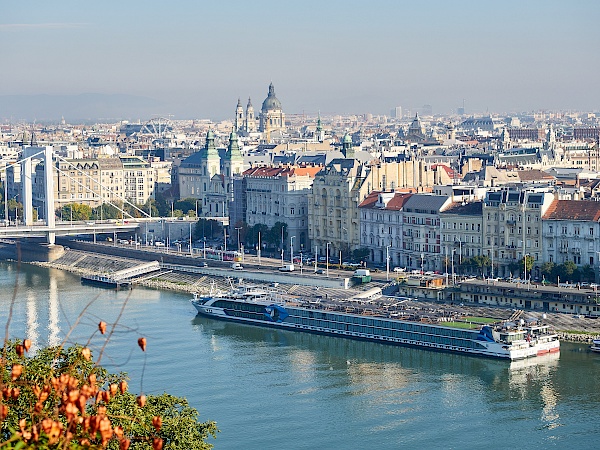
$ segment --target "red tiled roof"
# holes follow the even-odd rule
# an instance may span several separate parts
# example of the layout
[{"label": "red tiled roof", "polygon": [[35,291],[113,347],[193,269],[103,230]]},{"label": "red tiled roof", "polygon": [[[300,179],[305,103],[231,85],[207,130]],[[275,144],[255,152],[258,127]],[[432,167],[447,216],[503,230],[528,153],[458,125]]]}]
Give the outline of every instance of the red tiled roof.
[{"label": "red tiled roof", "polygon": [[581,200],[554,200],[544,215],[543,219],[550,220],[572,220],[593,221],[597,222],[600,221],[600,202],[587,201]]},{"label": "red tiled roof", "polygon": [[242,173],[244,176],[265,177],[279,177],[283,176],[287,177],[292,176],[308,176],[313,177],[323,168],[319,166],[295,167],[283,166],[281,167],[256,167],[248,169]]}]

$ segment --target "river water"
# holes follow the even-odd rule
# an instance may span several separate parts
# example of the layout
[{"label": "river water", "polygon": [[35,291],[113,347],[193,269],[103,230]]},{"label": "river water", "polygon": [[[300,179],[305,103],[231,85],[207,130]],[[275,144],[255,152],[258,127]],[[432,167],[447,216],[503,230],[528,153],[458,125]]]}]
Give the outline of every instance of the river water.
[{"label": "river water", "polygon": [[[139,288],[118,292],[80,285],[79,277],[60,271],[11,263],[0,263],[0,326],[7,323],[11,303],[13,307],[8,336],[31,339],[36,347],[65,341],[84,343],[91,337],[91,346],[97,356],[106,339],[95,331],[100,319],[111,325],[118,321],[101,361],[110,371],[128,371],[132,392],[163,393],[185,396],[200,413],[200,420],[216,420],[220,432],[216,440],[208,439],[218,449],[298,449],[497,448],[593,448],[597,447],[600,392],[598,385],[600,357],[581,345],[564,343],[559,356],[534,362],[513,363],[248,326],[197,317],[187,295]],[[146,354],[139,350],[136,340],[143,335],[149,340]]]}]

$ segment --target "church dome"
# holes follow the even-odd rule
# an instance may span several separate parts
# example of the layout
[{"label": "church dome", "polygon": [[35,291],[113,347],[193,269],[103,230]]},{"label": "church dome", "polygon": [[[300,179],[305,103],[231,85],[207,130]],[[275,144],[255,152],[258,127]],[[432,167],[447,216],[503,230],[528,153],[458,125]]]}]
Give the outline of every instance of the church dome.
[{"label": "church dome", "polygon": [[276,98],[273,84],[271,83],[269,86],[269,90],[267,98],[264,101],[262,105],[262,110],[263,112],[271,110],[281,110],[282,108],[281,102]]}]

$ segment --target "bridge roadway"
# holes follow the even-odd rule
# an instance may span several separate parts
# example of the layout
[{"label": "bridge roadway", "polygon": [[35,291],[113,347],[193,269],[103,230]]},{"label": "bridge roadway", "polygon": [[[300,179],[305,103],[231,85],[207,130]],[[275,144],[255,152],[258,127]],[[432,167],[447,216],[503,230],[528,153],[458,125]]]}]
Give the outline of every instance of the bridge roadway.
[{"label": "bridge roadway", "polygon": [[63,222],[57,221],[54,227],[49,227],[43,222],[39,222],[31,226],[20,225],[16,226],[8,226],[0,227],[0,238],[37,237],[42,237],[52,233],[56,235],[71,235],[101,233],[110,233],[131,232],[135,230],[139,227],[139,223],[130,221],[120,222],[109,221],[87,222]]}]

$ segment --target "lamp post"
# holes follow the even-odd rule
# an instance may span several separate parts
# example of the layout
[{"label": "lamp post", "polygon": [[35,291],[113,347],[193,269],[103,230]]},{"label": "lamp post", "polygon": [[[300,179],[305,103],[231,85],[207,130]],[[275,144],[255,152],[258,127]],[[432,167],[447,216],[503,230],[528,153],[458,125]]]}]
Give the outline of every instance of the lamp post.
[{"label": "lamp post", "polygon": [[189,225],[189,246],[190,256],[193,256],[192,236],[192,225],[191,227],[192,222],[190,220]]},{"label": "lamp post", "polygon": [[283,267],[284,263],[284,228],[282,225],[281,230],[281,267]]},{"label": "lamp post", "polygon": [[448,247],[446,245],[445,250],[445,277],[446,287],[448,284],[448,259],[447,255],[448,251]]},{"label": "lamp post", "polygon": [[455,285],[455,281],[454,264],[454,254],[456,249],[454,248],[452,248],[451,257],[451,265],[452,279],[453,285]]},{"label": "lamp post", "polygon": [[259,230],[258,235],[258,246],[257,250],[258,262],[259,267],[261,264],[260,257],[261,259],[261,234]]},{"label": "lamp post", "polygon": [[524,281],[527,282],[527,258],[529,255],[529,253],[525,253],[523,257],[524,263]]},{"label": "lamp post", "polygon": [[332,243],[328,242],[326,244],[326,276],[329,277],[329,246]]},{"label": "lamp post", "polygon": [[293,263],[293,239],[297,236],[291,236],[290,239],[290,261],[292,265]]},{"label": "lamp post", "polygon": [[391,247],[391,243],[386,246],[386,281],[389,281],[389,248]]},{"label": "lamp post", "polygon": [[235,229],[237,232],[237,247],[238,253],[240,250],[240,230],[243,228],[241,227],[235,227]]},{"label": "lamp post", "polygon": [[198,218],[198,199],[196,199],[195,204],[195,210],[196,218]]}]

